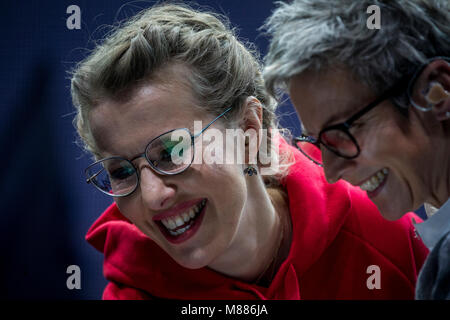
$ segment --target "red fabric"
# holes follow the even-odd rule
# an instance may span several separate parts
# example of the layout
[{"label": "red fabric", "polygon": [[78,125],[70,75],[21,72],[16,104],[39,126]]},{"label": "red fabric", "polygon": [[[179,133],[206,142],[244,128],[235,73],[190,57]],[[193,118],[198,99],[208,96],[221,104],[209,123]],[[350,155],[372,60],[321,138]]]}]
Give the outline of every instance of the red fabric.
[{"label": "red fabric", "polygon": [[[412,213],[395,222],[384,221],[375,206],[359,188],[355,188],[343,181],[331,185],[326,182],[321,168],[315,165],[298,151],[292,148],[296,161],[284,183],[288,196],[293,229],[291,249],[288,257],[281,266],[268,289],[224,276],[208,268],[190,270],[179,265],[121,214],[115,204],[111,205],[91,227],[86,237],[87,241],[104,254],[104,275],[110,281],[103,293],[103,299],[148,299],[152,298],[189,299],[413,299],[416,278],[428,251],[421,241],[415,237],[411,217],[419,218]],[[371,274],[365,273],[370,265],[379,265],[381,273],[381,289],[369,290],[366,283]],[[283,141],[281,148],[287,148],[287,144]]]}]

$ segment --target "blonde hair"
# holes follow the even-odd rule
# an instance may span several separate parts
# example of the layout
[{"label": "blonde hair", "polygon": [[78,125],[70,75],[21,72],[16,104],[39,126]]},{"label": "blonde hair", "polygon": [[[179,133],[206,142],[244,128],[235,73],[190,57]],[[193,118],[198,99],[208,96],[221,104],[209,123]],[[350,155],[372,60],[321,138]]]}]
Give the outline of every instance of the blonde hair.
[{"label": "blonde hair", "polygon": [[86,150],[98,157],[99,153],[89,127],[88,114],[101,100],[108,98],[122,98],[141,82],[156,76],[160,77],[160,71],[165,69],[169,64],[180,63],[192,71],[187,80],[193,91],[194,95],[206,112],[218,115],[231,105],[232,109],[228,116],[235,119],[241,115],[245,99],[250,96],[254,96],[261,102],[263,109],[263,129],[277,128],[275,113],[276,102],[266,91],[262,77],[258,54],[252,45],[240,42],[224,17],[214,13],[195,11],[186,5],[162,4],[142,11],[122,25],[114,28],[102,43],[95,48],[91,54],[77,65],[72,72],[71,87],[72,100],[77,112],[74,120],[74,124]]}]

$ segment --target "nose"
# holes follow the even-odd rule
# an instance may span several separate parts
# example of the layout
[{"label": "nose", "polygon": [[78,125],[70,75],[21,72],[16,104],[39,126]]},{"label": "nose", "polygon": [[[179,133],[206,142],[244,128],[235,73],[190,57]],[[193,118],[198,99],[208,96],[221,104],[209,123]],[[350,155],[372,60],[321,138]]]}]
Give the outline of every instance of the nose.
[{"label": "nose", "polygon": [[332,184],[343,178],[353,169],[354,165],[354,161],[350,159],[346,159],[338,156],[326,148],[322,147],[322,162],[326,179],[328,182]]},{"label": "nose", "polygon": [[176,189],[174,185],[167,182],[167,177],[156,173],[147,165],[143,165],[140,169],[140,196],[143,203],[147,208],[154,211],[163,210],[169,208],[171,204],[171,200],[174,199],[176,193]]}]

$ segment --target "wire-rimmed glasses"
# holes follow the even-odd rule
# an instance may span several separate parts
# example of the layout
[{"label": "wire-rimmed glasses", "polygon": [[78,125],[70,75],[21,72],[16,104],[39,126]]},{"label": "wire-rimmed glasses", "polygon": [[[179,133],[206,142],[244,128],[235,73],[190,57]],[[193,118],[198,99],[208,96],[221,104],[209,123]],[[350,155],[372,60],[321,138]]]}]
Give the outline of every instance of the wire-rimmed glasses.
[{"label": "wire-rimmed glasses", "polygon": [[232,109],[228,108],[213,120],[198,133],[194,135],[186,128],[179,128],[168,131],[152,139],[147,145],[144,152],[130,160],[119,156],[114,156],[101,159],[88,166],[85,170],[86,182],[93,185],[102,192],[110,196],[117,197],[121,197],[128,196],[136,190],[139,184],[139,172],[133,164],[134,160],[143,157],[147,160],[151,168],[156,172],[163,175],[174,175],[183,172],[190,167],[193,161],[195,152],[194,144],[194,140],[213,124],[213,123]]}]

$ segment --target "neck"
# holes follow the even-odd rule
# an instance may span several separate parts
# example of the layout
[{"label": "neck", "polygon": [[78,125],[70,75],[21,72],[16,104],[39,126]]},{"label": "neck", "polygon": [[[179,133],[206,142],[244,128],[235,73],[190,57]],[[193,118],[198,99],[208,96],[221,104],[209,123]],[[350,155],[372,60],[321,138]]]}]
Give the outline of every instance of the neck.
[{"label": "neck", "polygon": [[450,136],[448,136],[444,139],[440,149],[442,150],[442,154],[438,157],[438,151],[434,156],[436,160],[433,167],[434,178],[433,185],[431,192],[427,198],[426,202],[437,208],[439,208],[449,199],[450,195]]},{"label": "neck", "polygon": [[[283,233],[286,240],[286,231],[283,231],[283,222],[286,218],[290,219],[288,210],[286,212],[287,205],[281,203],[280,197],[274,197],[273,192],[268,193],[260,176],[249,177],[248,200],[243,212],[237,233],[232,242],[227,252],[219,257],[210,264],[209,267],[219,272],[246,282],[254,282],[257,280],[271,268],[279,251]],[[274,208],[283,208],[282,212],[277,212]]]}]

